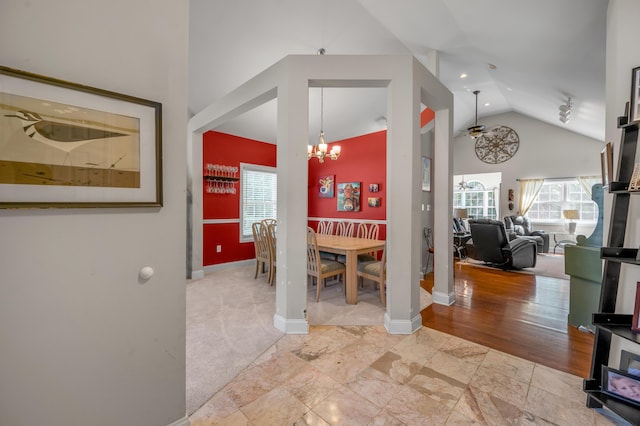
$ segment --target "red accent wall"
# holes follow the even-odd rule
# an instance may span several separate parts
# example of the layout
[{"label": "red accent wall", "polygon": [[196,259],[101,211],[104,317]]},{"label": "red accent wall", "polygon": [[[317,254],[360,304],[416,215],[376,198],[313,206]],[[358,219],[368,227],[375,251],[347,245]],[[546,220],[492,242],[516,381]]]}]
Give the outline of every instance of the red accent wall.
[{"label": "red accent wall", "polygon": [[[240,167],[240,162],[276,167],[276,146],[274,145],[218,132],[210,131],[203,134],[203,171],[206,164],[217,164]],[[255,258],[253,243],[240,243],[239,223],[208,224],[203,225],[203,262],[205,266]],[[203,220],[220,219],[230,219],[239,220],[239,185],[239,181],[236,185],[237,194],[211,194],[206,192],[206,183],[203,188]],[[222,249],[218,254],[216,248],[219,244]]]},{"label": "red accent wall", "polygon": [[[315,158],[309,161],[309,178],[308,217],[336,218],[352,219],[356,221],[379,220],[386,220],[386,130],[331,143],[342,146],[342,152],[338,161],[328,160],[321,164]],[[210,131],[203,134],[203,171],[206,164],[218,164],[239,167],[241,162],[276,167],[276,145],[265,143],[218,132]],[[203,265],[207,266],[255,258],[253,243],[239,243],[239,223],[203,224]],[[328,174],[335,175],[334,191],[339,182],[361,182],[361,212],[337,212],[337,198],[319,198],[319,177]],[[239,220],[239,182],[237,194],[208,194],[203,187],[203,220]],[[380,207],[368,207],[368,197],[377,197],[381,199]],[[372,194],[369,190],[369,183],[377,183],[380,191]],[[380,225],[379,239],[386,239],[386,225]],[[216,248],[219,244],[223,248],[218,254]],[[315,228],[316,224],[309,222]]]},{"label": "red accent wall", "polygon": [[[322,164],[316,159],[309,160],[309,169],[308,182],[309,186],[308,217],[344,219],[350,219],[358,221],[377,220],[386,220],[386,131],[378,132],[347,139],[329,144],[329,151],[332,145],[340,145],[342,151],[338,160],[326,160]],[[337,211],[337,184],[347,182],[361,182],[360,212]],[[319,179],[327,175],[335,175],[334,198],[322,198],[318,196],[320,188]],[[368,197],[377,197],[381,199],[380,207],[368,207]],[[373,193],[368,190],[371,183],[378,183],[380,192]],[[386,233],[386,225],[380,225],[380,239],[385,239]],[[316,227],[317,222],[311,222],[309,226]]]}]

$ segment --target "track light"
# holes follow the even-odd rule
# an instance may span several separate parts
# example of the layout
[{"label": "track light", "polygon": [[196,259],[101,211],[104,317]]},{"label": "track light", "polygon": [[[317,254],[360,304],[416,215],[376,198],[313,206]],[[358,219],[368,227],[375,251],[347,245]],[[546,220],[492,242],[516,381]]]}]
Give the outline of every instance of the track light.
[{"label": "track light", "polygon": [[570,117],[572,110],[572,105],[571,98],[569,97],[566,103],[559,106],[559,119],[562,123],[566,124],[570,121]]}]

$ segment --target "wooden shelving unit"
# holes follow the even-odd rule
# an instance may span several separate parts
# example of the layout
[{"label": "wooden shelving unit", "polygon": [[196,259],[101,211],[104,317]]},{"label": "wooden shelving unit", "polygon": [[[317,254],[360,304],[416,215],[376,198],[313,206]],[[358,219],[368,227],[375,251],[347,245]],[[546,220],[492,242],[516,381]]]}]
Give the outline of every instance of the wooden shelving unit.
[{"label": "wooden shelving unit", "polygon": [[[640,345],[640,334],[631,331],[632,315],[616,314],[616,303],[621,267],[625,265],[640,265],[640,261],[636,260],[638,249],[624,247],[630,199],[630,195],[639,193],[627,191],[633,170],[638,137],[638,123],[620,124],[622,134],[617,169],[617,181],[611,182],[609,192],[613,198],[607,247],[601,248],[601,257],[604,261],[603,275],[599,307],[599,311],[593,314],[593,322],[596,328],[590,378],[584,380],[583,389],[587,395],[587,407],[599,408],[604,406],[632,424],[640,424],[640,407],[634,404],[602,392],[602,366],[608,366],[612,337],[617,336]],[[618,119],[619,124],[626,121]]]}]

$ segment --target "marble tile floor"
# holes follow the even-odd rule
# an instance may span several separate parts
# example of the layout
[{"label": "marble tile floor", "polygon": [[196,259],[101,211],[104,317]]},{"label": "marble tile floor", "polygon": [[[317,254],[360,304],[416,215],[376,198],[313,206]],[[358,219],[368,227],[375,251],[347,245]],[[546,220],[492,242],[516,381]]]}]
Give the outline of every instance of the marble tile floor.
[{"label": "marble tile floor", "polygon": [[603,415],[586,407],[581,378],[561,372],[425,327],[411,335],[389,335],[383,326],[312,326],[309,335],[285,335],[212,397],[190,417],[191,426],[220,425],[563,425],[599,426],[617,424]]}]

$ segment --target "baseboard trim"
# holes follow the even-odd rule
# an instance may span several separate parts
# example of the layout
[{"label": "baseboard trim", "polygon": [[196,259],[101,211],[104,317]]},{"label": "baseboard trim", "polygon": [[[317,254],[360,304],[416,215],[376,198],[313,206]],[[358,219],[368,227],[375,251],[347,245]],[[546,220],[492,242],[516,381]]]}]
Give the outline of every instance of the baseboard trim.
[{"label": "baseboard trim", "polygon": [[198,270],[192,271],[190,279],[195,280],[204,278],[205,274],[205,271],[201,269],[202,270]]},{"label": "baseboard trim", "polygon": [[432,295],[433,303],[449,306],[453,305],[455,302],[455,294],[454,292],[450,293],[445,293],[434,291],[433,291]]},{"label": "baseboard trim", "polygon": [[190,426],[190,421],[188,417],[186,416],[169,424],[166,426]]},{"label": "baseboard trim", "polygon": [[215,271],[233,268],[241,267],[250,265],[255,263],[255,258],[253,259],[249,259],[231,262],[217,264],[213,265],[205,266],[204,269],[204,274],[210,273]]},{"label": "baseboard trim", "polygon": [[309,324],[307,320],[303,319],[287,319],[275,313],[274,318],[274,327],[279,330],[287,334],[309,334]]},{"label": "baseboard trim", "polygon": [[398,334],[405,335],[412,334],[419,330],[422,326],[422,320],[421,315],[416,315],[413,319],[409,320],[391,320],[387,313],[385,313],[384,318],[384,325],[386,329],[389,334]]}]

